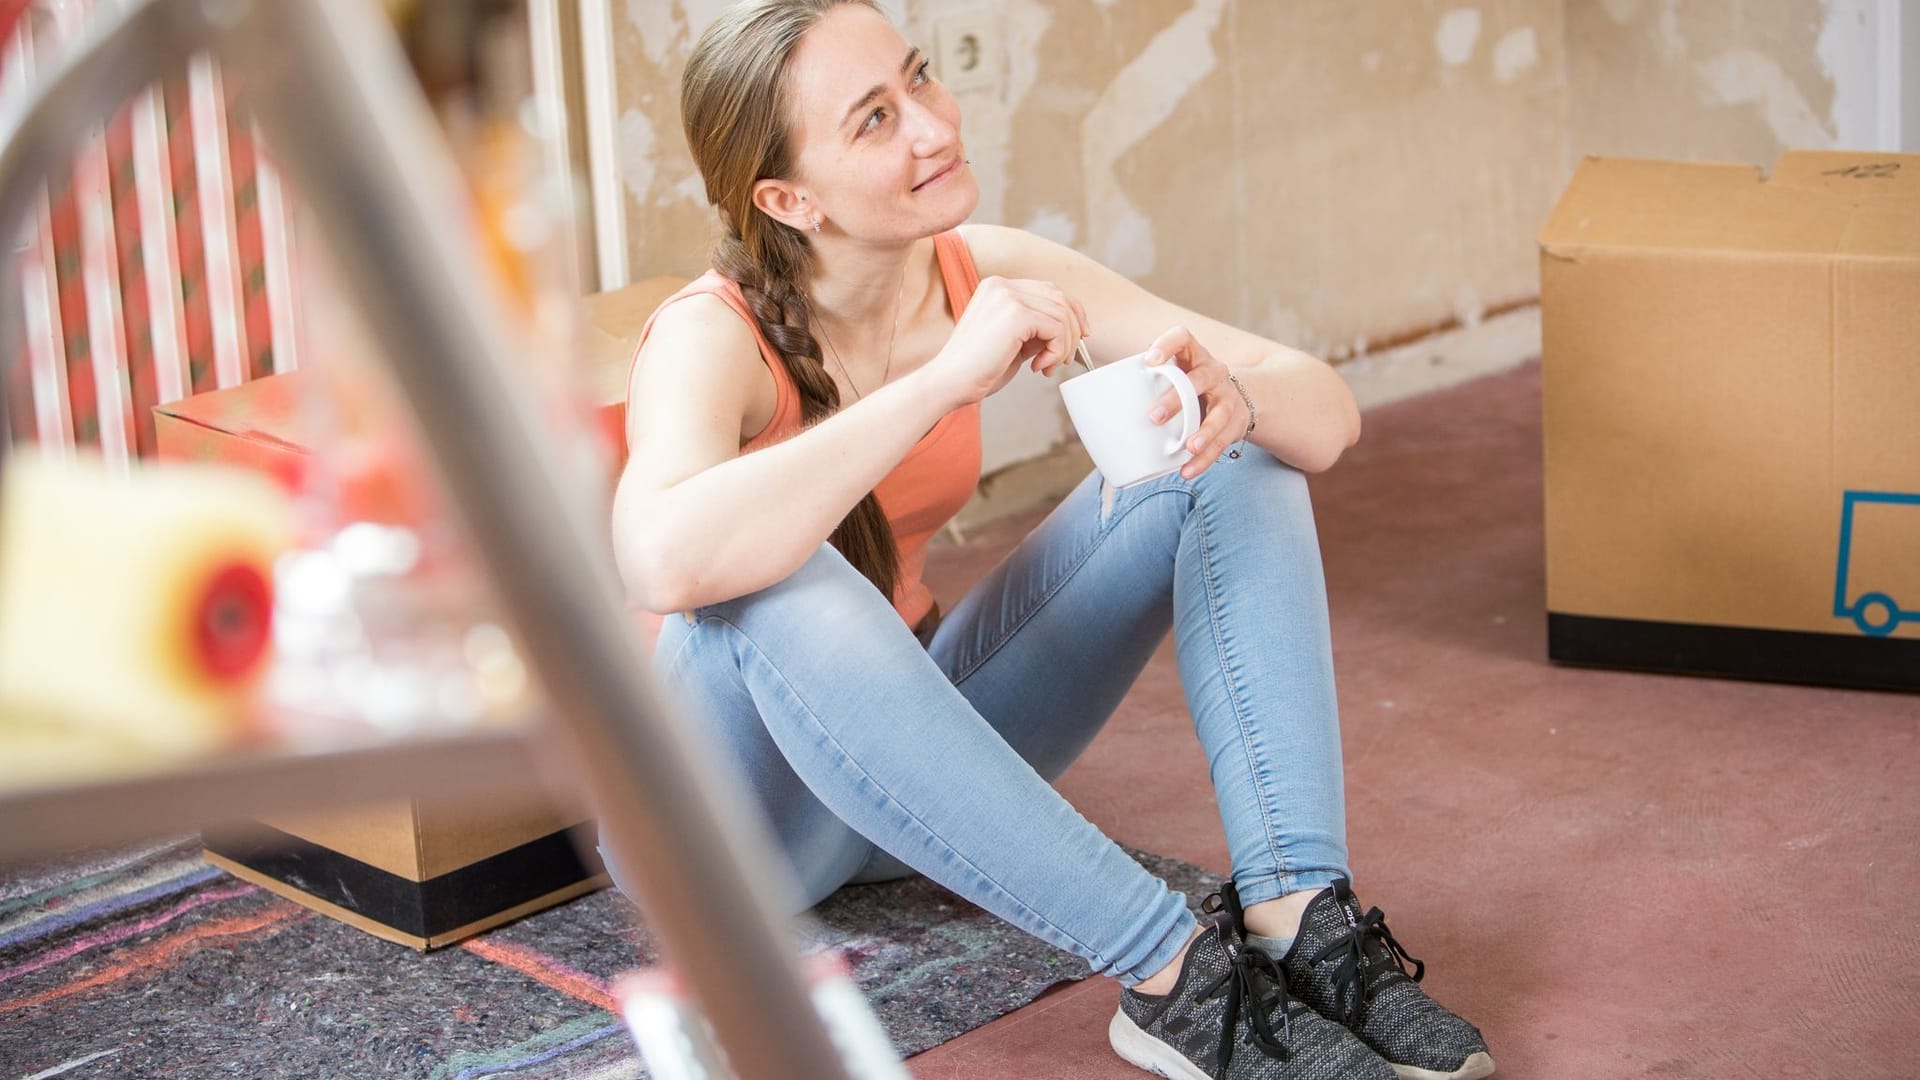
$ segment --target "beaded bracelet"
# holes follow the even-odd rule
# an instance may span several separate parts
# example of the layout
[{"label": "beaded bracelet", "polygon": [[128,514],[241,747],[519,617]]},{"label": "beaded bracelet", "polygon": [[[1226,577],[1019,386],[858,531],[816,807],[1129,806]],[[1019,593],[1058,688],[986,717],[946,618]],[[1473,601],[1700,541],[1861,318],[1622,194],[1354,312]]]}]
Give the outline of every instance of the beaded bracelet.
[{"label": "beaded bracelet", "polygon": [[1253,432],[1257,424],[1257,410],[1251,397],[1235,375],[1230,371],[1225,375],[1233,385],[1247,407],[1249,418],[1246,428],[1235,447],[1227,455],[1229,459],[1239,459],[1242,455],[1242,449],[1247,439]]}]

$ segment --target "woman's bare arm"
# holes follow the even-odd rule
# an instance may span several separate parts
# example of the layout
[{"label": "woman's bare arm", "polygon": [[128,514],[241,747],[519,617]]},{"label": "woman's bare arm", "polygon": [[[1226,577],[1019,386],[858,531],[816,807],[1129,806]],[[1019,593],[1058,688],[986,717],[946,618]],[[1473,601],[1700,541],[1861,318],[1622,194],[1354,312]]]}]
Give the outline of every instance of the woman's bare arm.
[{"label": "woman's bare arm", "polygon": [[632,604],[663,615],[744,595],[784,579],[807,560],[840,522],[953,404],[914,373],[888,384],[784,442],[741,456],[741,428],[756,392],[770,393],[768,372],[751,331],[739,315],[715,297],[689,297],[663,310],[637,360],[628,408],[629,459],[616,489],[612,513],[614,552]]},{"label": "woman's bare arm", "polygon": [[1185,326],[1210,353],[1233,370],[1258,409],[1258,426],[1250,441],[1304,472],[1319,472],[1331,466],[1359,437],[1361,423],[1356,401],[1342,378],[1327,364],[1313,356],[1208,317],[1161,298],[1100,263],[1072,249],[1016,228],[972,224],[961,229],[982,272],[1049,280],[1084,307],[1091,330],[1086,343],[1098,362],[1108,362],[1144,350],[1172,326]]}]

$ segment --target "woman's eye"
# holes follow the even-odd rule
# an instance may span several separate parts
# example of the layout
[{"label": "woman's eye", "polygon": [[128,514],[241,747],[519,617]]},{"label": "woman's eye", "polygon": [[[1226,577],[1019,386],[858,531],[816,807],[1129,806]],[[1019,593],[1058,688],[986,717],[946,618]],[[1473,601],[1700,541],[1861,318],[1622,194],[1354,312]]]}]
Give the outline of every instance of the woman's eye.
[{"label": "woman's eye", "polygon": [[923,60],[920,65],[916,68],[913,83],[916,86],[924,84],[930,80],[928,73],[930,60]]},{"label": "woman's eye", "polygon": [[862,126],[861,132],[864,133],[876,130],[884,116],[885,112],[885,108],[876,108],[869,116],[866,121]]}]

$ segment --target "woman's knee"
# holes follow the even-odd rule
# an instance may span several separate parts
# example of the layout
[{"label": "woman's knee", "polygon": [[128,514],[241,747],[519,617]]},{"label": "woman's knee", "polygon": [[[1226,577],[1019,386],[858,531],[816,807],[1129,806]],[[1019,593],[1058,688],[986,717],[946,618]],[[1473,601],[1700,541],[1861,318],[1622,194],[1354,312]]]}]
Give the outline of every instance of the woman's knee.
[{"label": "woman's knee", "polygon": [[799,617],[811,626],[840,626],[877,614],[892,613],[891,603],[832,545],[823,543],[802,565],[786,577],[758,591],[696,609],[689,620],[695,624],[708,617],[719,617],[735,625]]}]

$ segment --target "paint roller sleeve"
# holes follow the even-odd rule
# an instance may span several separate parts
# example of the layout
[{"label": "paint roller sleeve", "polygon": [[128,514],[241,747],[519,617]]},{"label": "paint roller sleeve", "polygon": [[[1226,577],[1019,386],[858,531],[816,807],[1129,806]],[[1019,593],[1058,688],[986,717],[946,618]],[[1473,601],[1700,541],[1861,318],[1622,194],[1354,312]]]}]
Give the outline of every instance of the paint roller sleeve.
[{"label": "paint roller sleeve", "polygon": [[266,665],[271,628],[273,560],[291,543],[293,515],[287,497],[269,481],[242,470],[202,465],[145,465],[122,477],[91,459],[63,461],[23,451],[9,460],[0,500],[0,748],[17,739],[43,746],[62,735],[116,743],[125,757],[195,754],[230,744],[245,734],[250,689]]}]

